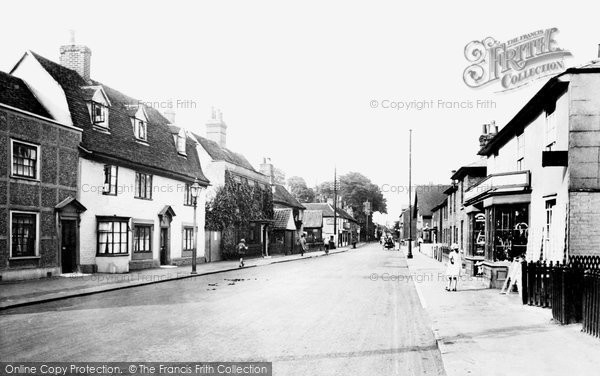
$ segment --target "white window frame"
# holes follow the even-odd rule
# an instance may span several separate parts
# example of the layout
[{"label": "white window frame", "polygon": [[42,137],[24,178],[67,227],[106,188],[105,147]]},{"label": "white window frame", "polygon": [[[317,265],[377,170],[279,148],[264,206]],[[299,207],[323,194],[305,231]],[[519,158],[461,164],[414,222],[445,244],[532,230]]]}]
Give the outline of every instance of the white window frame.
[{"label": "white window frame", "polygon": [[[90,105],[91,113],[91,119],[94,126],[96,126],[104,128],[108,128],[108,107],[99,102],[91,101],[91,107]],[[95,110],[96,108],[100,108],[102,113],[103,120],[101,121],[97,121]]]},{"label": "white window frame", "polygon": [[[33,180],[38,181],[40,180],[41,164],[40,165],[41,157],[41,149],[40,145],[29,142],[11,138],[10,141],[10,176],[13,178],[18,179]],[[15,142],[34,147],[36,148],[36,166],[35,164],[36,175],[35,177],[31,177],[15,175],[14,169],[14,144]]]},{"label": "white window frame", "polygon": [[[9,260],[26,259],[33,259],[40,258],[39,252],[40,236],[40,219],[39,212],[29,211],[14,210],[10,210],[9,217]],[[13,257],[12,253],[13,237],[12,235],[13,231],[13,214],[31,214],[35,215],[36,221],[35,255],[31,256],[23,256]]]},{"label": "white window frame", "polygon": [[[133,125],[134,135],[135,139],[140,141],[147,142],[147,122],[141,119],[134,117],[133,120]],[[144,138],[139,137],[139,131],[140,127],[143,127],[144,131]]]},{"label": "white window frame", "polygon": [[522,171],[524,166],[525,148],[525,133],[522,133],[516,137],[517,145],[517,169],[518,171]]},{"label": "white window frame", "polygon": [[545,145],[547,150],[551,150],[553,145],[555,145],[557,141],[557,127],[556,112],[555,108],[550,114],[547,109],[545,112],[546,117],[545,122]]}]

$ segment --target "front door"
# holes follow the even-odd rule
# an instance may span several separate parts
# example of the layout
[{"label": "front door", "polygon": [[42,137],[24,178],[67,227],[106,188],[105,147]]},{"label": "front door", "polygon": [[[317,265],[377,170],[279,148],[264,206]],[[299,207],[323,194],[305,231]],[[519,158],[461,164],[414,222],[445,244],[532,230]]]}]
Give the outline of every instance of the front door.
[{"label": "front door", "polygon": [[293,240],[294,236],[294,232],[292,231],[286,230],[285,233],[285,237],[284,242],[286,250],[285,253],[288,254],[293,254],[294,242]]},{"label": "front door", "polygon": [[61,261],[62,273],[73,273],[76,269],[76,220],[61,220]]},{"label": "front door", "polygon": [[168,265],[169,263],[169,233],[168,228],[161,228],[160,235],[160,264],[163,265]]}]

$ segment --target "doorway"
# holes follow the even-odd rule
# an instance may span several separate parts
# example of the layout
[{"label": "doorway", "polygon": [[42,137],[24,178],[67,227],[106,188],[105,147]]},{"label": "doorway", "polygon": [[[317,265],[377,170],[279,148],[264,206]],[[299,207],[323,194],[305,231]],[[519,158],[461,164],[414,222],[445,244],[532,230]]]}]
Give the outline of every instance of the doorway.
[{"label": "doorway", "polygon": [[62,273],[72,273],[76,271],[76,264],[77,242],[76,233],[76,220],[61,220],[61,261]]},{"label": "doorway", "polygon": [[170,264],[169,251],[169,228],[161,228],[160,231],[160,265],[168,265]]}]

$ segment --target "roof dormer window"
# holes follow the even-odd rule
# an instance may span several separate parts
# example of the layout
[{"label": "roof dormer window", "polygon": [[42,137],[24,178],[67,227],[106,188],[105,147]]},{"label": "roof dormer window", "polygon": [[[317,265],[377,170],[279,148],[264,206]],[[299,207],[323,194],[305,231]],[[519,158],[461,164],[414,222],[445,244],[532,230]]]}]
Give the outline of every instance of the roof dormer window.
[{"label": "roof dormer window", "polygon": [[145,143],[147,142],[147,133],[148,117],[145,110],[143,106],[138,106],[137,109],[130,109],[130,111],[132,126],[135,139],[140,142]]},{"label": "roof dormer window", "polygon": [[136,138],[137,139],[141,141],[147,141],[147,123],[141,119],[133,118],[134,134]]},{"label": "roof dormer window", "polygon": [[96,102],[92,102],[91,105],[92,120],[92,124],[107,127],[108,109],[106,106]]},{"label": "roof dormer window", "polygon": [[110,101],[102,86],[86,86],[82,88],[82,94],[87,105],[90,116],[90,120],[93,126],[98,130],[106,132],[109,127],[109,113]]}]

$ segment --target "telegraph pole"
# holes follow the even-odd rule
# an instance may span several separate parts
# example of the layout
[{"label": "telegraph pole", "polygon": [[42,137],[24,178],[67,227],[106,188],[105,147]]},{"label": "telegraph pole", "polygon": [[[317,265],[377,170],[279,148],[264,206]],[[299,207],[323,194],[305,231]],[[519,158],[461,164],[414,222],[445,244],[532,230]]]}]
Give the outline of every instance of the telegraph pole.
[{"label": "telegraph pole", "polygon": [[334,168],[334,241],[337,248],[338,244],[338,240],[337,221],[337,170],[335,166]]},{"label": "telegraph pole", "polygon": [[412,188],[411,184],[412,184],[411,178],[412,158],[412,128],[409,131],[409,184],[408,188],[409,200],[409,236],[408,251],[407,258],[413,258],[412,249],[412,221],[413,217],[412,204]]}]

